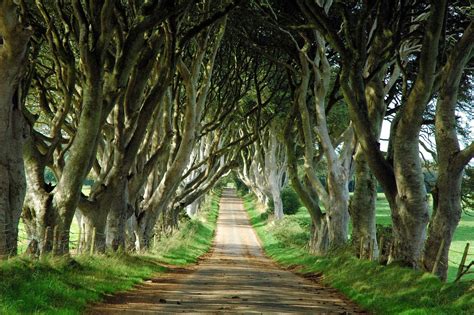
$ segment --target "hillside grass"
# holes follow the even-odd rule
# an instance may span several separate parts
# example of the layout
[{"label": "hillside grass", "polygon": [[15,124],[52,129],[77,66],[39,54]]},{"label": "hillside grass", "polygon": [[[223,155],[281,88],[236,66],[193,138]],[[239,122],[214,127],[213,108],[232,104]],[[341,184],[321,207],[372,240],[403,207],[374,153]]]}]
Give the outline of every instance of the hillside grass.
[{"label": "hillside grass", "polygon": [[166,272],[167,268],[163,264],[180,266],[196,262],[200,256],[208,252],[211,246],[217,219],[219,203],[219,194],[213,194],[208,203],[198,217],[185,222],[181,225],[179,230],[166,240],[159,242],[154,252],[146,255],[131,255],[118,253],[89,256],[75,256],[71,258],[58,258],[48,257],[38,260],[34,260],[20,256],[0,263],[0,314],[81,314],[89,303],[99,301],[104,295],[129,289],[138,283],[153,276],[157,273]]},{"label": "hillside grass", "polygon": [[266,216],[256,209],[255,202],[252,196],[247,195],[244,199],[244,205],[249,214],[252,224],[256,230],[267,255],[284,267],[290,268],[304,274],[323,274],[322,281],[339,290],[368,311],[381,314],[473,314],[474,306],[474,282],[468,281],[457,283],[443,283],[433,275],[395,266],[382,266],[376,263],[365,260],[360,260],[344,252],[336,253],[326,257],[317,257],[308,253],[306,246],[308,237],[307,233],[309,222],[306,214],[302,210],[292,216],[287,216],[279,222],[269,221]]}]

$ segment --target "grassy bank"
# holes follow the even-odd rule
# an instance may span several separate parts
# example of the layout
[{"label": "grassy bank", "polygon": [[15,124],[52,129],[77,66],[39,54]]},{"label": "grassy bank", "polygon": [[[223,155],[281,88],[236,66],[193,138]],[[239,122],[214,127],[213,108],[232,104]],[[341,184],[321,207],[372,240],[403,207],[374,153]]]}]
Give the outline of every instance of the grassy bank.
[{"label": "grassy bank", "polygon": [[31,260],[23,257],[19,257],[0,263],[0,314],[79,314],[85,308],[88,303],[100,300],[104,294],[130,289],[133,285],[157,273],[166,271],[162,263],[174,265],[183,265],[197,261],[198,257],[207,252],[211,245],[217,218],[219,197],[214,194],[205,208],[198,217],[182,224],[180,229],[170,237],[167,245],[164,239],[158,245],[156,254],[144,255],[130,255],[122,254],[87,256],[76,256],[72,259],[60,258],[49,258],[41,260]]},{"label": "grassy bank", "polygon": [[304,274],[323,273],[323,281],[338,289],[350,298],[369,311],[380,314],[472,314],[474,307],[474,283],[470,282],[444,284],[432,275],[394,266],[387,267],[381,266],[376,263],[357,259],[346,254],[335,255],[331,257],[319,258],[309,254],[305,248],[307,237],[307,221],[302,213],[292,216],[286,216],[282,222],[276,223],[267,221],[255,207],[254,199],[250,196],[246,196],[244,201],[252,223],[258,234],[267,255],[283,266],[293,268]]}]

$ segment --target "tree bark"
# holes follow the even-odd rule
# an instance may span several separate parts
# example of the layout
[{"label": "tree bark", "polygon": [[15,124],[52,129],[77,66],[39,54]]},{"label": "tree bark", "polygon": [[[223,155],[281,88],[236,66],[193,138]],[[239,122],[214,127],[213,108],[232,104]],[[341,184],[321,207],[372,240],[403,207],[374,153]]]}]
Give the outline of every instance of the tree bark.
[{"label": "tree bark", "polygon": [[[359,148],[355,157],[355,189],[350,201],[349,209],[351,217],[353,229],[352,232],[352,243],[354,246],[356,253],[360,255],[360,258],[368,257],[370,242],[373,241],[376,245],[373,253],[374,257],[378,257],[378,250],[376,232],[376,199],[377,195],[376,184],[376,180],[372,173],[364,156],[362,151]],[[360,245],[362,238],[364,241],[363,252],[359,253],[360,249]]]},{"label": "tree bark", "polygon": [[15,1],[7,0],[1,0],[0,5],[0,50],[0,142],[0,198],[0,259],[4,257],[17,254],[18,230],[19,221],[26,190],[26,184],[22,153],[23,139],[25,135],[25,124],[21,109],[19,84],[22,72],[25,67],[27,46],[32,32],[24,27],[17,15]]},{"label": "tree bark", "polygon": [[[377,260],[379,254],[376,230],[376,210],[377,188],[377,181],[370,169],[362,148],[358,144],[354,158],[355,164],[355,189],[350,201],[349,209],[351,216],[353,229],[352,232],[352,242],[356,251],[361,257],[372,257]],[[385,93],[384,81],[386,73],[385,66],[374,75],[372,80],[365,86],[365,96],[367,100],[368,113],[371,124],[371,129],[375,138],[379,139],[384,116],[386,110],[386,106],[384,101]],[[374,38],[374,48],[368,58],[366,69],[367,74],[374,72],[378,61],[382,58],[381,54],[386,43],[386,36],[382,31]],[[359,254],[361,241],[364,240],[363,248],[363,252]],[[370,255],[369,251],[371,248],[373,252]]]}]

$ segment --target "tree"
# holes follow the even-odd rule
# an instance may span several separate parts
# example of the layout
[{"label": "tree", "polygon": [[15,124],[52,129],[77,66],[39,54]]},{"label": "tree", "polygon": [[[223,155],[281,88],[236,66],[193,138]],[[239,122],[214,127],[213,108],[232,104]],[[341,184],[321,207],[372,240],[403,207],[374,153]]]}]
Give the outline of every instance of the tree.
[{"label": "tree", "polygon": [[433,215],[431,219],[423,255],[423,265],[428,270],[432,270],[437,258],[440,247],[442,246],[441,259],[435,272],[441,279],[446,280],[447,274],[449,249],[454,232],[460,220],[462,211],[461,204],[461,185],[463,177],[463,170],[474,156],[474,141],[461,151],[456,128],[456,108],[458,104],[457,99],[461,78],[467,64],[474,56],[474,22],[471,21],[461,37],[454,46],[441,73],[441,86],[436,106],[435,125],[435,134],[438,163],[438,175],[434,195]]},{"label": "tree", "polygon": [[21,100],[24,96],[20,87],[20,80],[25,69],[28,43],[32,34],[31,29],[26,27],[18,15],[16,4],[11,0],[1,0],[0,5],[0,75],[1,79],[0,86],[0,141],[2,145],[0,149],[0,259],[6,256],[17,254],[18,227],[26,186],[23,164],[22,149],[26,128],[22,114],[22,105]]}]

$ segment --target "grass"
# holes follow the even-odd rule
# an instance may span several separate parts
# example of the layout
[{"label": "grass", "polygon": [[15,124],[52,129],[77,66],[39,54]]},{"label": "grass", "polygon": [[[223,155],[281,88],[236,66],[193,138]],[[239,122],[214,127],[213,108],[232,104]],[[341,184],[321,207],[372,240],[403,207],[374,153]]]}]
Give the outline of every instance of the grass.
[{"label": "grass", "polygon": [[180,229],[170,236],[162,239],[157,243],[153,252],[159,261],[174,265],[184,265],[198,262],[198,258],[208,251],[212,245],[213,237],[217,220],[219,208],[219,198],[215,195],[210,201],[207,212],[199,216],[199,218],[187,221]]},{"label": "grass", "polygon": [[307,217],[301,210],[295,216],[288,216],[281,222],[275,223],[267,220],[255,207],[254,199],[250,196],[246,196],[244,202],[252,223],[260,238],[266,254],[283,266],[295,269],[304,274],[323,273],[323,281],[338,289],[364,308],[375,313],[386,314],[472,314],[474,307],[474,283],[469,281],[458,283],[443,283],[431,275],[408,269],[395,266],[381,266],[374,262],[359,260],[343,252],[325,257],[317,257],[309,254],[304,246],[307,241]]},{"label": "grass", "polygon": [[[470,256],[471,260],[474,259],[474,217],[463,213],[459,224],[455,232],[450,248],[448,274],[448,281],[454,281],[456,276],[463,252],[467,243],[471,243],[470,252]],[[391,225],[390,209],[387,201],[383,193],[379,193],[376,206],[377,208],[376,218],[377,224],[387,225]],[[465,275],[462,279],[465,280],[474,280],[474,273]],[[308,212],[303,209],[303,213]],[[307,215],[308,219],[309,221],[309,215]]]},{"label": "grass", "polygon": [[104,295],[129,289],[135,284],[156,274],[168,270],[163,264],[176,265],[180,266],[196,262],[198,258],[210,249],[217,219],[219,195],[213,193],[209,202],[199,216],[183,223],[178,231],[169,238],[158,243],[154,254],[144,255],[110,254],[91,256],[76,256],[72,259],[47,257],[40,260],[33,260],[20,256],[0,263],[0,314],[81,314],[89,303],[101,300]]}]

